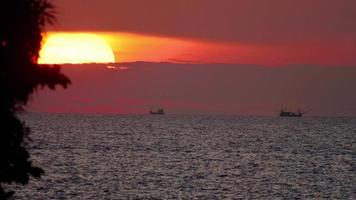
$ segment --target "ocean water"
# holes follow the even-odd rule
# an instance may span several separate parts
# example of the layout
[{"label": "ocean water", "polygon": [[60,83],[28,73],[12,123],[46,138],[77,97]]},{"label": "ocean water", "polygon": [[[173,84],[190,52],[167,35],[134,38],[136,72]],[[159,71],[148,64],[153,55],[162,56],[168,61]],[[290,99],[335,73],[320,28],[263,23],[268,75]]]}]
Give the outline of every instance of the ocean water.
[{"label": "ocean water", "polygon": [[356,118],[315,118],[311,117],[299,118],[218,116],[194,116],[172,115],[159,116],[139,115],[90,115],[29,113],[22,117],[32,129],[32,142],[29,147],[35,164],[45,169],[46,173],[40,180],[31,180],[30,184],[24,187],[18,187],[16,195],[17,199],[171,199],[356,199]]}]

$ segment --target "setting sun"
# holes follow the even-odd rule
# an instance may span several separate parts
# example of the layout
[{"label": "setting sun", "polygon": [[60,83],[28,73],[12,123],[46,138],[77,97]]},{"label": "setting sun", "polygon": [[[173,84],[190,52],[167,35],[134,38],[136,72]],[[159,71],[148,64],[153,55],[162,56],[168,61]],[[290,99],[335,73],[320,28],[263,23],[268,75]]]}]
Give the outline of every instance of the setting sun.
[{"label": "setting sun", "polygon": [[70,63],[74,64],[83,63],[115,63],[115,57],[113,51],[111,47],[104,38],[99,35],[95,34],[87,33],[55,33],[48,35],[40,52],[40,57],[38,61],[41,64],[57,64]]}]

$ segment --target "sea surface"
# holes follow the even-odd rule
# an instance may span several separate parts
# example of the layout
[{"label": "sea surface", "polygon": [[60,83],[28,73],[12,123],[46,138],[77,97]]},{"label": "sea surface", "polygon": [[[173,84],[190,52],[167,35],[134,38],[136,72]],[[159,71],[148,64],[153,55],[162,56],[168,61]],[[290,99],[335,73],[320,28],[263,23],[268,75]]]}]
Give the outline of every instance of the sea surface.
[{"label": "sea surface", "polygon": [[35,165],[42,167],[47,173],[39,180],[32,179],[28,186],[17,187],[16,198],[21,199],[41,200],[50,199],[211,199],[356,199],[356,118],[319,118],[315,117],[295,118],[227,116],[201,116],[169,115],[160,116],[140,115],[95,115],[30,113],[21,116],[32,129],[32,142],[29,146]]}]

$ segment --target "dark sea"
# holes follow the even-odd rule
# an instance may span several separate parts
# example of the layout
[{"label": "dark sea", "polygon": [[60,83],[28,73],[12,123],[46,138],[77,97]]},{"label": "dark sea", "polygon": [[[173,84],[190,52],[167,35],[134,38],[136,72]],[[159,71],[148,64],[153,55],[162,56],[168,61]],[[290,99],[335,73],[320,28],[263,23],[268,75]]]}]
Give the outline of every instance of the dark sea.
[{"label": "dark sea", "polygon": [[29,185],[17,188],[16,197],[20,199],[32,200],[61,199],[203,199],[356,199],[356,118],[319,118],[315,117],[291,118],[268,117],[169,115],[160,116],[140,115],[95,115],[30,113],[21,116],[32,129],[32,142],[29,146],[35,165],[42,167],[47,173],[39,180],[31,180]]}]

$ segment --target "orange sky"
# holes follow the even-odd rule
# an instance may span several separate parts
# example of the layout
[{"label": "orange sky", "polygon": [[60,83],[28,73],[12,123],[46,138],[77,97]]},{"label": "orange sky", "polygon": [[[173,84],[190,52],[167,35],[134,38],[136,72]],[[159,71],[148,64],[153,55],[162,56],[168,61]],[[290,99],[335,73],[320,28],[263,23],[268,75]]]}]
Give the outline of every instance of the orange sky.
[{"label": "orange sky", "polygon": [[273,65],[308,64],[329,65],[356,65],[356,20],[356,0],[271,0],[267,1],[251,0],[152,0],[148,3],[143,0],[114,0],[86,1],[84,6],[82,1],[61,0],[55,2],[58,10],[58,24],[49,30],[53,31],[86,32],[96,33],[105,36],[114,50],[118,62],[147,61],[161,62],[166,61],[174,61],[206,63],[235,63]]},{"label": "orange sky", "polygon": [[[53,93],[47,92],[42,93],[42,98],[32,106],[33,111],[76,112],[146,113],[150,106],[163,106],[171,113],[199,113],[275,115],[282,106],[305,109],[313,107],[313,115],[326,115],[330,116],[355,115],[355,107],[356,97],[353,92],[356,88],[356,0],[350,0],[175,0],[122,0],[80,1],[56,0],[58,24],[49,28],[48,36],[60,32],[93,34],[105,41],[97,44],[89,56],[85,45],[74,53],[68,53],[66,49],[54,56],[69,55],[76,59],[85,55],[85,59],[97,56],[107,44],[119,64],[101,65],[66,65],[62,68],[74,84],[67,90]],[[93,61],[101,62],[102,57]]]},{"label": "orange sky", "polygon": [[[325,41],[321,40],[307,41],[296,44],[295,43],[287,44],[255,44],[232,42],[177,38],[128,33],[110,32],[87,32],[96,35],[104,39],[112,48],[117,62],[133,62],[138,61],[161,62],[194,63],[224,63],[247,64],[257,64],[273,66],[293,64],[307,64],[330,65],[352,65],[356,64],[356,59],[354,56],[356,53],[356,42],[346,39],[334,41],[332,40]],[[64,32],[50,32],[46,35],[49,37]],[[83,32],[65,32],[72,35],[83,34]]]}]

